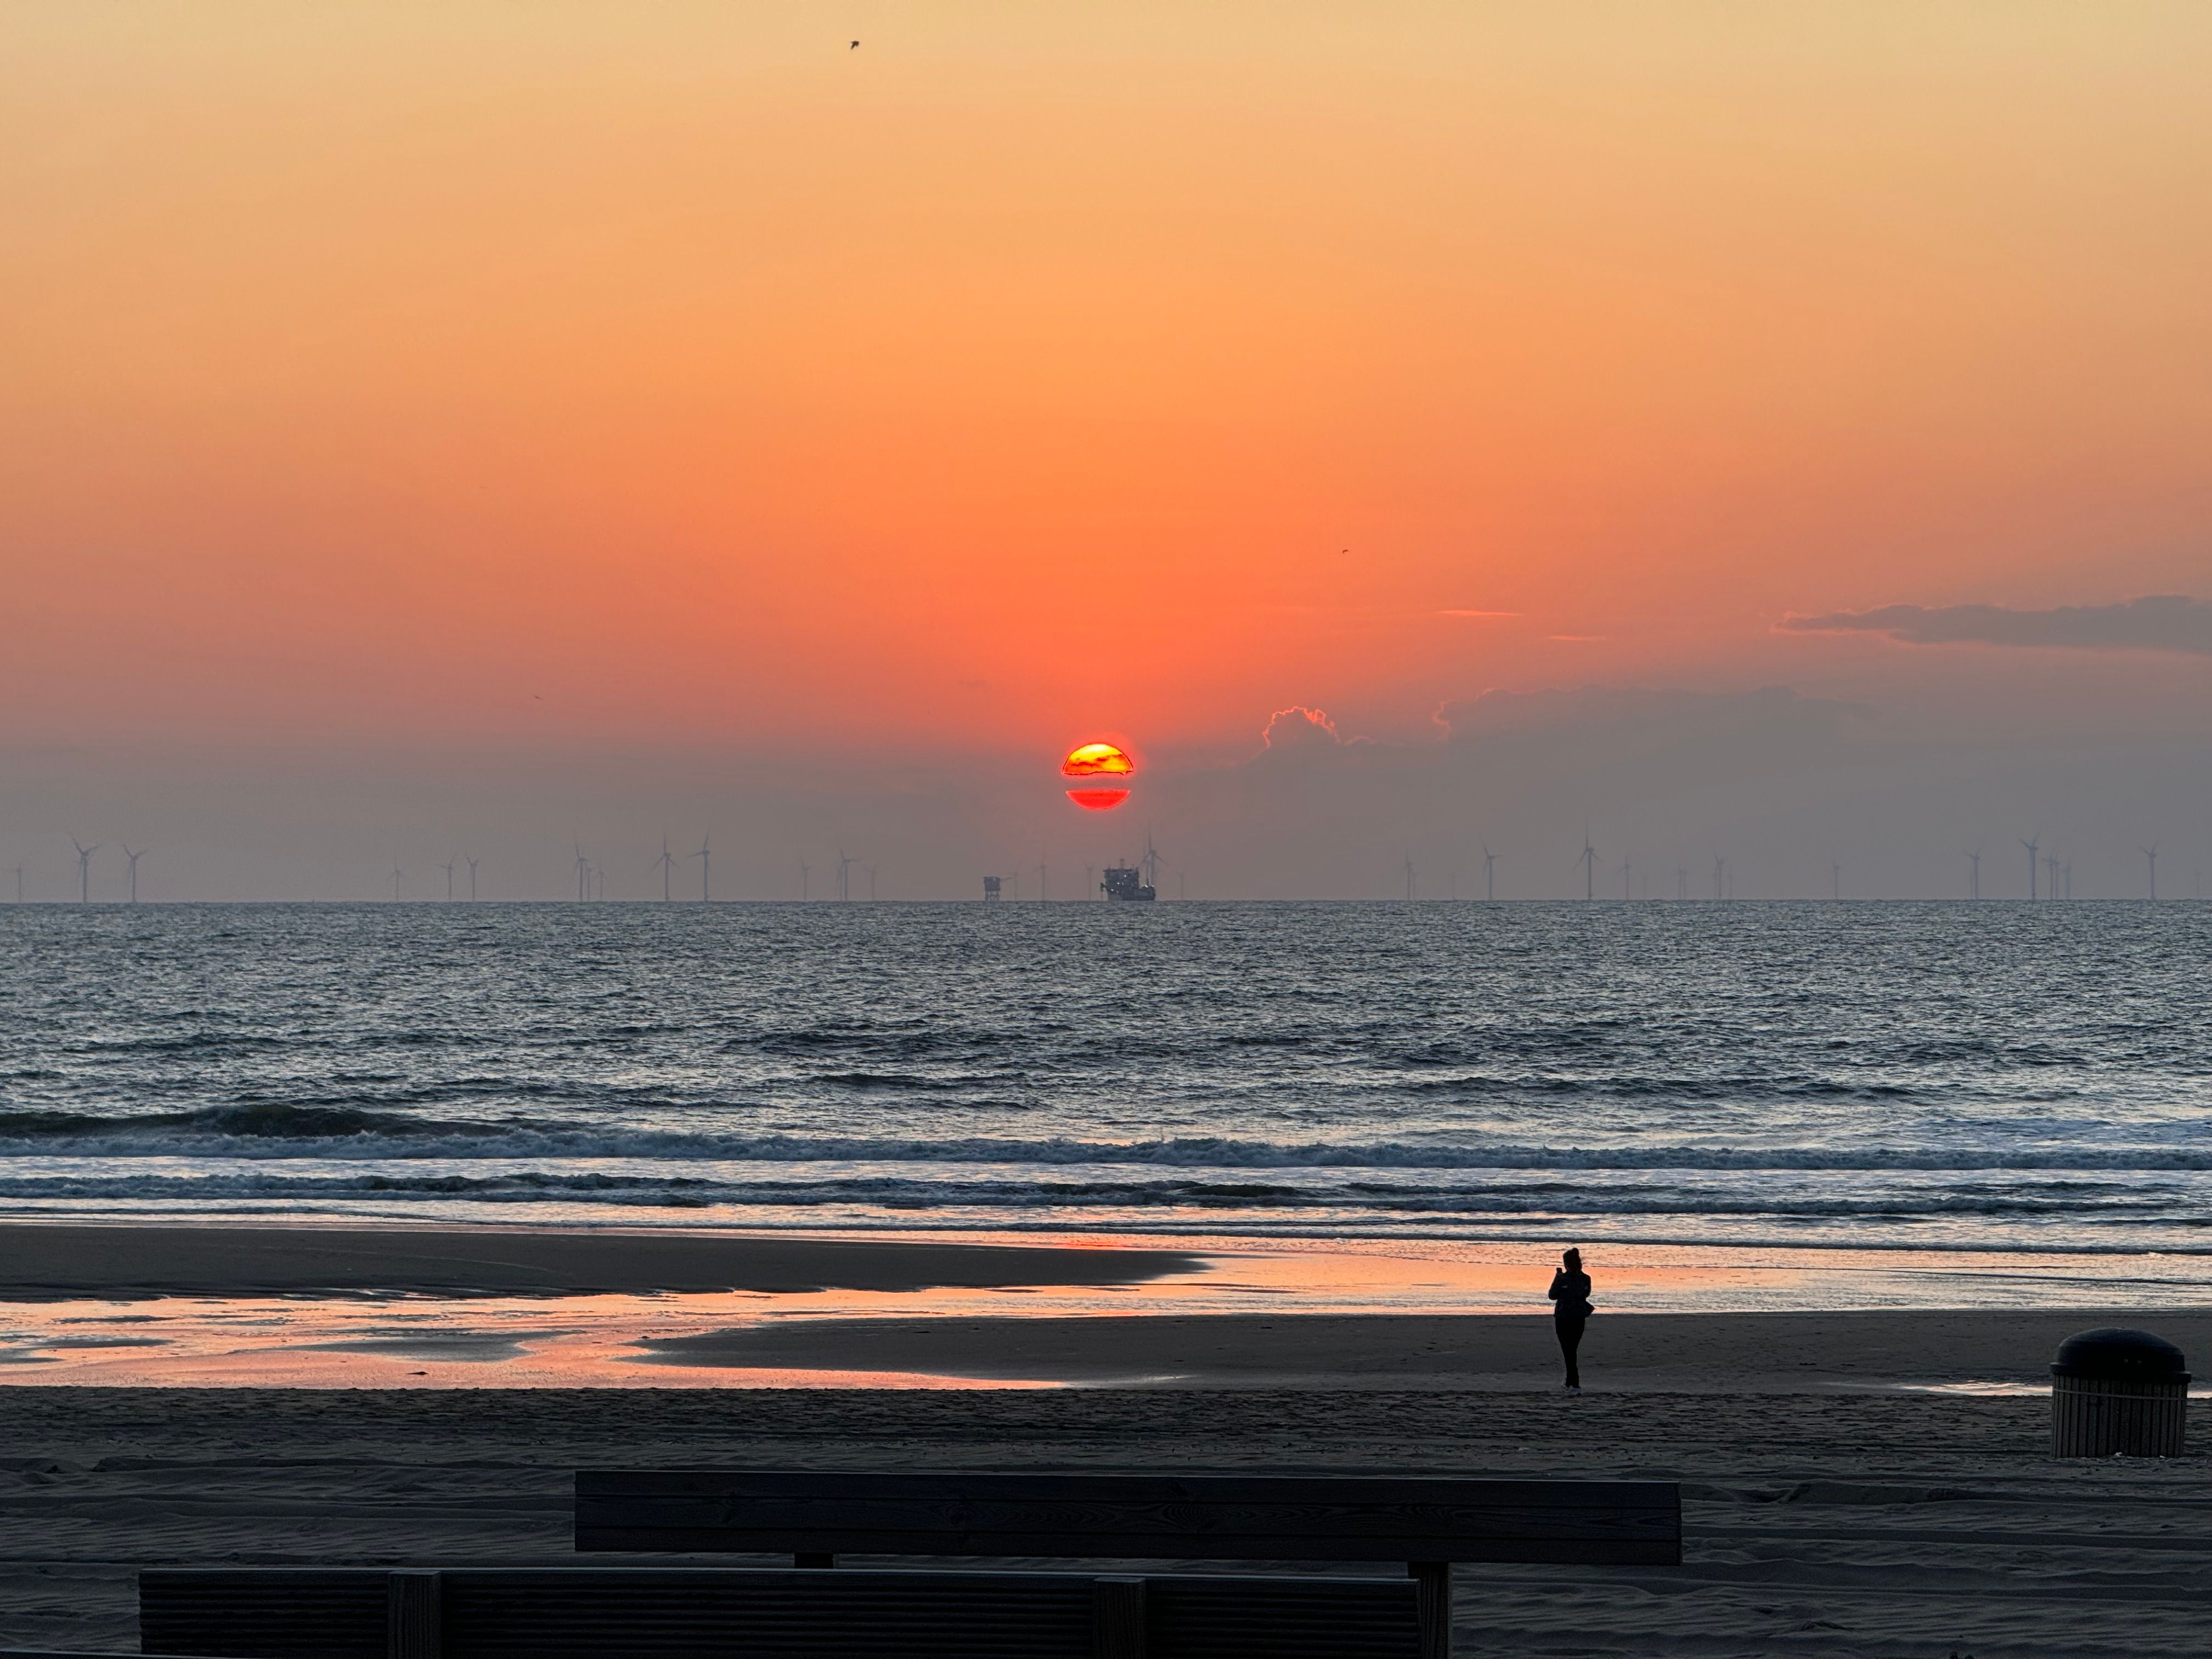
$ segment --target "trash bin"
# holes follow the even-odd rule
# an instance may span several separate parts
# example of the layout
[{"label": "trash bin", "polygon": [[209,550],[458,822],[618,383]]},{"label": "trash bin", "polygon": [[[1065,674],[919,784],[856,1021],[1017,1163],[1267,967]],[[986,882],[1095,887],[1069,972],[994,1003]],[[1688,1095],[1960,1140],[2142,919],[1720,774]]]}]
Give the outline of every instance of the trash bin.
[{"label": "trash bin", "polygon": [[2185,1408],[2190,1376],[2181,1350],[2146,1331],[2103,1328],[2075,1335],[2063,1344],[2052,1365],[2053,1455],[2058,1457],[2130,1456],[2180,1456],[2184,1454]]}]

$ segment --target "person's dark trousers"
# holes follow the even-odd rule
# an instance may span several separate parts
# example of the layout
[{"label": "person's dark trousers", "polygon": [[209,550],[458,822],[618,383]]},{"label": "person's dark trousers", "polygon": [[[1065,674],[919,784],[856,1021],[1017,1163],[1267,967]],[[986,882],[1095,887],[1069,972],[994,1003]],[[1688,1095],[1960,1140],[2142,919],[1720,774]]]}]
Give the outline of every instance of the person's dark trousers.
[{"label": "person's dark trousers", "polygon": [[1565,1362],[1565,1386],[1578,1388],[1580,1383],[1577,1359],[1578,1350],[1587,1321],[1585,1317],[1554,1316],[1555,1329]]}]

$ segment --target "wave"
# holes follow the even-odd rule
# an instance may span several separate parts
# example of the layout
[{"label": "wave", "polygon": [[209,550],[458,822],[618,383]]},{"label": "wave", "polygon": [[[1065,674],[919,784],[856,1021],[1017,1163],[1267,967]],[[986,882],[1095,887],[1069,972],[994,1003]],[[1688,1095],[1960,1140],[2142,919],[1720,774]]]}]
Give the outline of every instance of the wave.
[{"label": "wave", "polygon": [[541,1120],[435,1120],[356,1108],[254,1103],[113,1118],[58,1112],[0,1112],[0,1158],[179,1158],[257,1159],[643,1159],[768,1164],[1076,1165],[1232,1170],[1877,1171],[2212,1172],[2212,1148],[2153,1146],[1748,1146],[1716,1141],[1610,1146],[1438,1140],[1300,1141],[1201,1136],[1119,1140],[1053,1137],[867,1137],[777,1133],[757,1134],[556,1124]]},{"label": "wave", "polygon": [[313,1173],[264,1167],[206,1174],[148,1174],[109,1170],[80,1176],[27,1177],[0,1171],[0,1200],[295,1200],[424,1199],[526,1203],[573,1199],[613,1206],[803,1209],[846,1206],[934,1213],[948,1219],[969,1211],[1170,1210],[1190,1212],[1264,1212],[1382,1219],[1419,1218],[1480,1221],[1559,1216],[1762,1218],[1780,1221],[1917,1220],[1945,1217],[2071,1223],[2104,1230],[2136,1226],[2212,1228],[2192,1193],[2138,1194],[2085,1208],[2071,1189],[1969,1193],[1954,1190],[1799,1193],[1703,1191],[1672,1186],[1595,1188],[1555,1182],[1449,1188],[1302,1188],[1182,1180],[933,1182],[884,1174],[811,1181],[662,1178],[597,1171]]}]

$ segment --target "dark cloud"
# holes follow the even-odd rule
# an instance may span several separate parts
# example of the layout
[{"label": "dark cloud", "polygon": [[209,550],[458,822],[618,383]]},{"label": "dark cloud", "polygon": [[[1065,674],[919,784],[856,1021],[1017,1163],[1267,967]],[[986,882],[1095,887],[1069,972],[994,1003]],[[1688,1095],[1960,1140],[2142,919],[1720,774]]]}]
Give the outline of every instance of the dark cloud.
[{"label": "dark cloud", "polygon": [[2212,654],[2212,605],[2184,595],[2156,595],[2115,605],[2023,611],[1978,604],[1935,608],[1901,604],[1865,611],[1787,617],[1778,625],[1783,630],[1802,632],[1872,632],[1903,642],[1923,645],[1969,643],[2010,647],[2106,650],[2143,650]]}]

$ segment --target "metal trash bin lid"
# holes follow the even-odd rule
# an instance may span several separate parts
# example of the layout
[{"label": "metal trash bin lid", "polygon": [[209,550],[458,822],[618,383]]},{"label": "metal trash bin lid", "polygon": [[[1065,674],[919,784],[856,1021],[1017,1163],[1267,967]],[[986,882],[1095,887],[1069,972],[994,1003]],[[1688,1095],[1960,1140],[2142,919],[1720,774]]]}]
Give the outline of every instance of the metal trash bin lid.
[{"label": "metal trash bin lid", "polygon": [[2145,1331],[2107,1327],[2078,1334],[2063,1342],[2050,1370],[2054,1378],[2076,1378],[2154,1383],[2188,1383],[2191,1379],[2184,1353],[2176,1346]]}]

